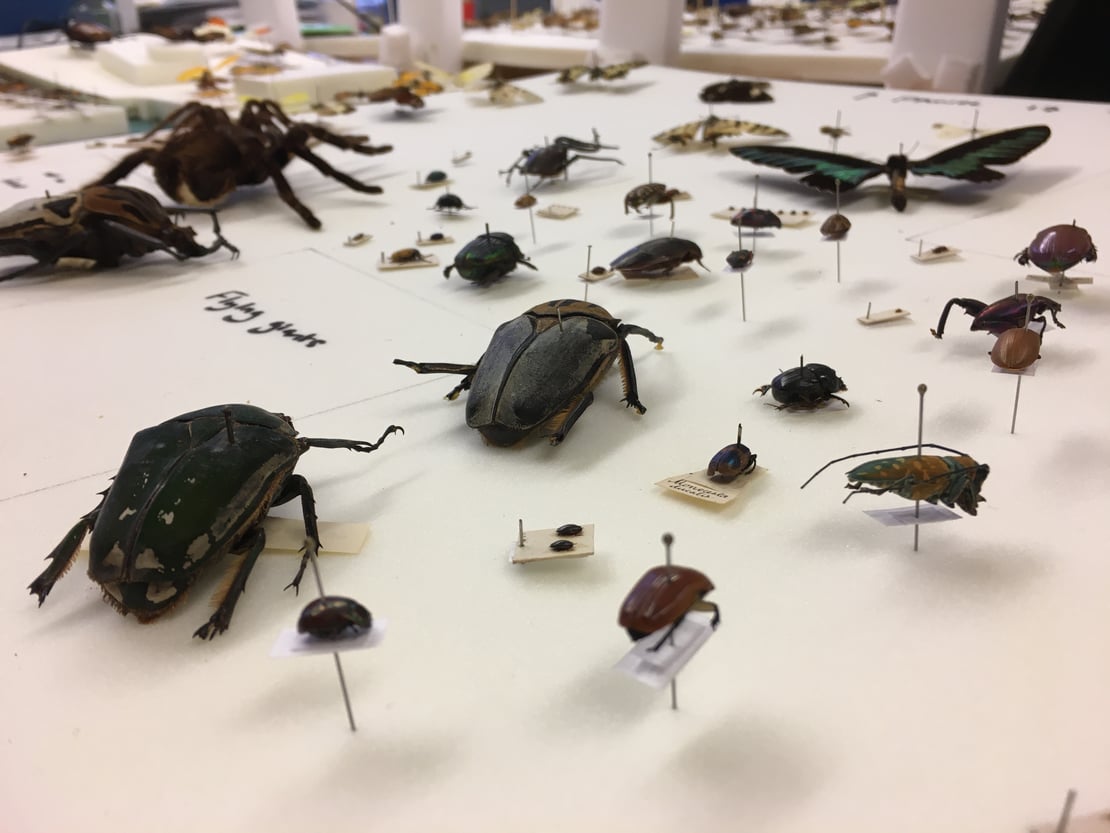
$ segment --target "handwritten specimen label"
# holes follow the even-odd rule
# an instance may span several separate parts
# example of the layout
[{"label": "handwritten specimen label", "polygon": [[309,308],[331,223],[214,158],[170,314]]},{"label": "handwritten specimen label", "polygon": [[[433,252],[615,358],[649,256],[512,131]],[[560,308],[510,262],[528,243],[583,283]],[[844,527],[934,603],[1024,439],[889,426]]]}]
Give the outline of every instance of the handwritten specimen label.
[{"label": "handwritten specimen label", "polygon": [[[227,312],[222,317],[223,321],[234,324],[245,324],[265,315],[265,311],[257,307],[253,301],[246,300],[248,293],[237,290],[229,290],[204,297],[212,304],[202,308],[206,311]],[[327,343],[325,339],[321,338],[315,333],[300,333],[291,322],[276,320],[264,325],[254,326],[245,331],[251,334],[279,333],[283,336],[310,348]]]}]

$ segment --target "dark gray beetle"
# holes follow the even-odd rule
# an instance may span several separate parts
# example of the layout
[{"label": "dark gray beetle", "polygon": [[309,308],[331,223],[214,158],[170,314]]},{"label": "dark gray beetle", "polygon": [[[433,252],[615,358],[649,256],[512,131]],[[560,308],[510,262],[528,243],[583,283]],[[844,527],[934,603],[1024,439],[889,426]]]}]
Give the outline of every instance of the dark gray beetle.
[{"label": "dark gray beetle", "polygon": [[611,269],[618,271],[626,278],[638,278],[660,276],[668,274],[686,262],[695,261],[709,272],[701,261],[702,253],[699,247],[691,241],[675,237],[662,237],[652,239],[623,253],[611,263]]},{"label": "dark gray beetle", "polygon": [[233,569],[214,614],[193,635],[207,640],[227,629],[240,594],[267,540],[261,524],[270,507],[300,497],[305,529],[305,550],[298,572],[289,586],[298,587],[308,562],[320,548],[313,492],[304,477],[293,473],[299,457],[311,448],[336,448],[368,453],[377,449],[387,436],[402,429],[391,424],[376,442],[299,437],[288,417],[250,405],[233,404],[210,407],[178,416],[136,434],[113,481],[99,504],[77,522],[48,556],[49,565],[29,586],[41,604],[73,561],[86,534],[91,532],[88,576],[103,589],[104,598],[123,614],[133,613],[140,622],[152,621],[177,604],[203,571],[229,552],[246,554]]},{"label": "dark gray beetle", "polygon": [[560,443],[593,400],[593,391],[614,360],[619,359],[626,404],[642,415],[647,409],[640,403],[631,354],[626,340],[629,335],[641,335],[662,348],[663,339],[644,328],[621,322],[600,306],[583,301],[564,299],[542,303],[497,328],[485,353],[475,364],[421,363],[395,359],[394,364],[406,366],[418,373],[454,373],[465,377],[445,398],[455,400],[462,391],[470,391],[466,409],[467,426],[477,429],[489,443],[500,446],[513,445],[538,428],[545,429],[552,445]]}]

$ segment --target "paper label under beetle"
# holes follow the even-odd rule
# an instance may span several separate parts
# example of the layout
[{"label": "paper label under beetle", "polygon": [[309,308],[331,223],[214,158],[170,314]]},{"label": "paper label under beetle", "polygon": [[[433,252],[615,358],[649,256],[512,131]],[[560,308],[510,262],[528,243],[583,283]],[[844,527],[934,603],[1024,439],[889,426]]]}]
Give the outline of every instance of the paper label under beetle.
[{"label": "paper label under beetle", "polygon": [[688,612],[672,635],[656,650],[651,650],[659,641],[670,626],[638,640],[623,658],[615,664],[614,668],[651,687],[658,689],[665,688],[715,632],[711,624],[712,613],[697,611]]}]

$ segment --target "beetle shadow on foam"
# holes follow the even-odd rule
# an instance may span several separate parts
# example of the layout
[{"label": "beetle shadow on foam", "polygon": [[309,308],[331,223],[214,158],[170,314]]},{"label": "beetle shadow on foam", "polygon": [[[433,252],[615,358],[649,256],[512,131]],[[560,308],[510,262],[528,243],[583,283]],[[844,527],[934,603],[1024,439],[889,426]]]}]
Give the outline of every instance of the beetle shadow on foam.
[{"label": "beetle shadow on foam", "polygon": [[[483,285],[454,275],[446,282],[455,284],[454,291],[466,297],[476,297],[480,299],[511,299],[523,296],[535,297],[538,288],[544,283],[540,273],[519,267],[512,272]],[[477,361],[477,355],[472,359]]]},{"label": "beetle shadow on foam", "polygon": [[[661,762],[658,775],[660,790],[673,790],[677,781],[681,791],[704,791],[705,818],[726,813],[733,821],[734,829],[754,829],[794,812],[798,805],[821,789],[827,767],[822,755],[795,729],[783,726],[772,718],[757,714],[726,715],[713,727],[686,741]],[[722,792],[720,784],[728,784],[728,789]]]},{"label": "beetle shadow on foam", "polygon": [[[561,735],[569,730],[578,733],[587,732],[599,738],[624,734],[648,718],[651,713],[668,708],[665,694],[639,683],[616,671],[613,666],[633,644],[624,632],[614,627],[602,644],[589,647],[602,657],[599,662],[566,683],[562,691],[549,699],[550,706],[536,716],[547,731]],[[588,661],[583,657],[583,666]]]},{"label": "beetle shadow on foam", "polygon": [[912,538],[907,541],[906,558],[897,560],[898,581],[906,584],[905,594],[932,596],[935,590],[939,598],[948,598],[956,591],[960,596],[993,597],[1012,600],[1013,594],[1045,576],[1050,570],[1048,561],[1037,554],[1036,547],[1010,543],[1003,549],[994,542],[985,542],[977,546],[969,546],[964,541],[954,548],[948,544],[930,544],[930,532],[927,526],[922,531],[918,553],[912,552]]}]

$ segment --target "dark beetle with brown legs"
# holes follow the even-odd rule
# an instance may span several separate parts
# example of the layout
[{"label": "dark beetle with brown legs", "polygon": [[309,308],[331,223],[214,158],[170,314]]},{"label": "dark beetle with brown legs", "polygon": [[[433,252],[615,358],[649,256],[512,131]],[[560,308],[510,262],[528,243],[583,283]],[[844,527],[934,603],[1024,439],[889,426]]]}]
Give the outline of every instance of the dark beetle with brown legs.
[{"label": "dark beetle with brown legs", "polygon": [[177,109],[142,137],[147,140],[160,130],[170,127],[171,131],[162,147],[140,149],[128,155],[96,182],[102,185],[116,182],[144,163],[152,165],[156,182],[172,198],[186,205],[211,206],[224,198],[239,186],[260,184],[272,178],[282,199],[312,228],[321,228],[321,222],[296,196],[282,172],[294,156],[304,159],[320,172],[359,192],[371,194],[383,193],[380,187],[363,183],[336,169],[309,149],[310,141],[315,140],[361,154],[372,155],[392,151],[392,145],[370,146],[365,136],[341,136],[316,125],[291,120],[276,102],[268,100],[250,100],[244,105],[238,121],[234,121],[222,110],[194,102]]},{"label": "dark beetle with brown legs", "polygon": [[393,362],[421,373],[454,373],[465,377],[445,398],[453,401],[463,391],[470,391],[466,411],[467,426],[477,429],[489,443],[500,446],[513,445],[538,428],[545,429],[552,445],[559,444],[593,401],[593,391],[614,361],[619,359],[626,404],[642,415],[647,409],[640,403],[631,353],[626,340],[629,335],[642,335],[661,349],[663,340],[645,328],[621,322],[600,306],[583,301],[564,299],[540,304],[498,327],[482,357],[475,364],[421,363],[398,359]]}]

